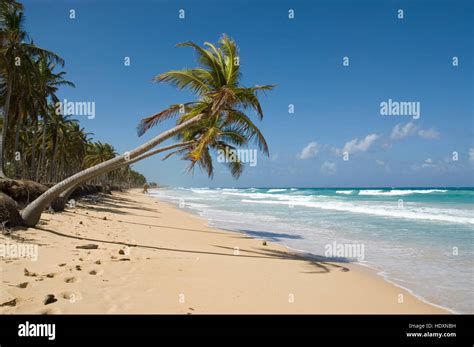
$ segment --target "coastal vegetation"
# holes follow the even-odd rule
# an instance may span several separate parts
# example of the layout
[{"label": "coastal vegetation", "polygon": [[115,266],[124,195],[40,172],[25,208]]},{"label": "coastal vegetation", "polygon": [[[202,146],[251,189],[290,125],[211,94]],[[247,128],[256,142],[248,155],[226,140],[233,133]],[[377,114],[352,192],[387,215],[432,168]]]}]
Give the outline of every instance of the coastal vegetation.
[{"label": "coastal vegetation", "polygon": [[[130,165],[153,155],[167,151],[165,158],[176,155],[189,162],[188,170],[192,171],[197,166],[212,177],[214,172],[212,156],[216,153],[235,153],[236,148],[253,144],[268,156],[268,146],[263,135],[247,113],[252,110],[260,121],[264,117],[257,93],[273,89],[272,85],[245,87],[241,85],[240,57],[237,45],[230,37],[223,35],[217,45],[207,42],[202,47],[192,42],[177,45],[194,48],[198,56],[198,68],[168,71],[155,77],[154,81],[169,83],[180,89],[187,89],[197,96],[195,100],[171,106],[149,117],[142,119],[137,128],[139,137],[163,120],[176,118],[176,125],[133,150],[118,155],[112,145],[91,140],[91,135],[85,131],[77,120],[61,114],[55,105],[58,101],[57,92],[60,87],[74,87],[73,83],[66,79],[65,72],[56,70],[64,67],[64,60],[53,52],[37,47],[23,29],[22,6],[14,1],[2,1],[0,17],[0,101],[3,114],[2,137],[0,144],[0,176],[4,181],[10,178],[26,180],[47,184],[49,188],[34,196],[21,211],[21,225],[35,226],[44,210],[50,206],[64,208],[64,203],[76,188],[85,183],[126,186],[143,185],[146,181],[145,177],[131,169]],[[239,178],[245,165],[238,157],[224,162],[234,177]],[[168,139],[174,139],[176,143],[164,147],[154,148]],[[19,56],[21,62],[19,67],[14,62]]]},{"label": "coastal vegetation", "polygon": [[[60,71],[64,66],[64,60],[55,53],[37,46],[24,29],[23,5],[15,1],[1,0],[0,5],[0,138],[0,208],[9,211],[0,213],[2,221],[8,220],[13,205],[9,198],[22,207],[36,198],[56,183],[83,169],[114,157],[117,153],[112,145],[93,140],[92,135],[82,128],[80,122],[67,115],[56,112],[55,104],[59,101],[57,94],[59,88],[66,87],[74,88],[74,84],[66,79],[66,72]],[[143,185],[146,181],[145,177],[127,165],[106,175],[97,177],[87,183],[100,186],[95,188],[89,187],[89,191],[96,191],[106,187],[114,187],[125,188]],[[10,218],[11,224],[17,224],[18,218]]]}]

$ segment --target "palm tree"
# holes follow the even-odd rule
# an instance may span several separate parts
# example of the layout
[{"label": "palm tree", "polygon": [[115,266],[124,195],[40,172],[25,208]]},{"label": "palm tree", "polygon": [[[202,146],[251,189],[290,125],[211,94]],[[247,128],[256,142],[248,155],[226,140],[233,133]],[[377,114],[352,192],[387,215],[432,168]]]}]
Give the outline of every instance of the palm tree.
[{"label": "palm tree", "polygon": [[[255,110],[259,119],[264,116],[257,95],[258,91],[270,90],[274,86],[260,86],[245,88],[240,85],[240,67],[237,47],[234,41],[224,35],[221,39],[219,47],[206,42],[204,49],[191,41],[178,46],[192,46],[198,53],[199,68],[171,71],[155,77],[156,82],[169,82],[181,89],[191,89],[198,97],[198,101],[172,106],[165,110],[142,120],[138,127],[138,131],[141,135],[160,121],[179,115],[176,126],[164,132],[138,147],[126,153],[86,169],[62,181],[51,188],[26,207],[21,214],[25,226],[34,226],[39,221],[42,211],[62,193],[81,183],[116,169],[142,156],[162,142],[180,134],[187,141],[196,141],[195,145],[189,146],[187,158],[192,164],[199,163],[209,173],[213,173],[209,168],[210,158],[209,147],[216,148],[227,145],[224,141],[236,144],[243,144],[251,140],[255,140],[262,150],[268,154],[268,148],[264,138],[258,129],[244,112],[249,109]],[[231,168],[237,177],[241,170]],[[241,166],[239,162],[234,166]]]},{"label": "palm tree", "polygon": [[45,160],[46,148],[46,134],[49,121],[49,116],[56,110],[50,105],[55,105],[59,100],[56,94],[60,86],[76,87],[73,83],[64,79],[65,72],[61,72],[57,73],[53,72],[56,65],[49,61],[42,53],[37,61],[38,79],[37,78],[38,84],[37,88],[39,96],[36,99],[39,104],[38,111],[43,119],[42,126],[42,132],[41,155],[37,166],[35,161],[31,169],[34,174],[34,177],[37,181],[39,178],[40,170]]},{"label": "palm tree", "polygon": [[98,142],[89,143],[88,145],[87,152],[84,158],[84,163],[86,167],[90,167],[98,164],[108,160],[114,158],[117,154],[114,148],[109,144],[98,141]]},{"label": "palm tree", "polygon": [[[91,167],[98,164],[106,161],[115,157],[117,153],[113,147],[109,144],[98,141],[99,142],[89,143],[88,145],[86,154],[83,161],[85,167]],[[109,177],[104,176],[99,182],[105,185],[109,183]]]},{"label": "palm tree", "polygon": [[[184,158],[191,161],[189,169],[193,169],[196,163],[212,177],[213,173],[212,157],[209,150],[221,150],[225,153],[229,153],[226,148],[233,149],[237,146],[247,145],[252,139],[264,153],[268,155],[268,147],[264,138],[260,131],[244,112],[249,108],[254,109],[259,117],[263,119],[263,112],[256,94],[259,91],[271,90],[274,86],[268,85],[249,88],[243,88],[239,86],[240,71],[237,49],[235,42],[223,35],[220,50],[210,43],[205,42],[206,50],[191,42],[182,43],[177,46],[191,46],[196,50],[199,56],[200,68],[171,71],[154,77],[155,82],[169,82],[181,89],[187,88],[199,95],[200,101],[174,105],[150,117],[143,119],[137,128],[139,136],[143,135],[147,130],[163,120],[181,114],[178,124],[204,112],[208,112],[218,105],[220,110],[215,117],[208,117],[175,137],[183,143],[162,148],[140,155],[126,164],[130,164],[170,149],[180,147],[177,151],[167,155],[165,159],[174,154],[181,153]],[[242,173],[243,165],[239,159],[235,161],[225,161],[232,175],[237,178]],[[64,192],[61,196],[68,196]]]},{"label": "palm tree", "polygon": [[21,95],[24,89],[30,90],[34,84],[37,73],[36,58],[41,55],[50,61],[62,64],[65,62],[57,55],[51,52],[35,46],[33,42],[29,41],[28,36],[23,29],[24,16],[17,3],[12,1],[2,2],[0,9],[0,64],[1,86],[0,90],[2,95],[3,119],[2,135],[0,139],[0,178],[5,178],[4,167],[4,148],[6,141],[7,132],[10,124],[9,116],[12,99]]}]

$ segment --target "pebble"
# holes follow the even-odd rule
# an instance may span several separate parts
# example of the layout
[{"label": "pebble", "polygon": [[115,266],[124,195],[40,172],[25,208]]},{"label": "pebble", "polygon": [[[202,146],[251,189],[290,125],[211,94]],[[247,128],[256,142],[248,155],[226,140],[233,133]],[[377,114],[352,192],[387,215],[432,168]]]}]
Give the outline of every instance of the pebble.
[{"label": "pebble", "polygon": [[36,277],[37,275],[36,273],[32,272],[31,272],[27,269],[25,267],[24,271],[24,275],[27,276],[32,277]]},{"label": "pebble", "polygon": [[28,286],[28,282],[23,282],[19,284],[16,286],[19,288],[26,288]]}]

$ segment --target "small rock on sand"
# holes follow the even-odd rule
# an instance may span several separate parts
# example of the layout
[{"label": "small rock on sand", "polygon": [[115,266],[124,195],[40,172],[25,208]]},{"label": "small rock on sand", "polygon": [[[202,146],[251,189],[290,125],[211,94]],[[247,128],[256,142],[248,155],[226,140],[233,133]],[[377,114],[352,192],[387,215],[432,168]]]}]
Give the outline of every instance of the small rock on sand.
[{"label": "small rock on sand", "polygon": [[17,285],[18,288],[22,288],[22,289],[27,287],[28,286],[28,282],[23,282]]},{"label": "small rock on sand", "polygon": [[25,267],[24,271],[24,275],[27,276],[32,277],[36,277],[37,275],[36,273],[32,272],[31,272],[27,269]]},{"label": "small rock on sand", "polygon": [[58,301],[53,294],[49,294],[45,296],[44,302],[43,300],[44,305],[47,305],[55,302]]}]

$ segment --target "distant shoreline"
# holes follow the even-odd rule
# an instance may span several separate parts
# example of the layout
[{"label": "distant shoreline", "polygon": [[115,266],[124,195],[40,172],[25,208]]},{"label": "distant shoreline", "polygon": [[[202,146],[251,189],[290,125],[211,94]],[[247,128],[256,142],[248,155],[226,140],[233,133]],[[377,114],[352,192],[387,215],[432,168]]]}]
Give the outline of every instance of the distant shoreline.
[{"label": "distant shoreline", "polygon": [[387,189],[469,189],[474,189],[474,186],[469,187],[437,186],[384,186],[376,187],[378,186],[370,187],[362,186],[358,187],[356,186],[350,187],[352,186],[319,187],[315,187],[281,186],[259,187],[249,186],[237,187],[233,186],[219,187],[197,186],[159,186],[157,187],[152,187],[152,189],[171,189],[175,188],[198,189],[259,189],[347,189],[364,190]]}]

